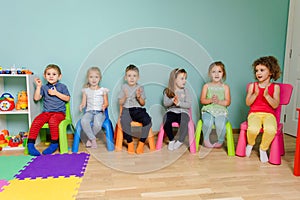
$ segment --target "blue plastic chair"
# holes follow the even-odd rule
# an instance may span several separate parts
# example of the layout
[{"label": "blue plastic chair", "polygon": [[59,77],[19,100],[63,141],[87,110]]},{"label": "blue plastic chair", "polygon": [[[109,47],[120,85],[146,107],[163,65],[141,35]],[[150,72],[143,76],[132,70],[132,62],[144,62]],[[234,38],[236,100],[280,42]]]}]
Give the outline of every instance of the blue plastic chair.
[{"label": "blue plastic chair", "polygon": [[[113,139],[114,135],[113,128],[111,121],[109,118],[108,111],[108,109],[105,109],[105,115],[106,117],[103,123],[102,128],[104,128],[105,129],[107,146],[107,150],[110,151],[114,151],[114,143]],[[80,139],[80,134],[82,130],[81,122],[81,118],[76,124],[76,125],[73,142],[72,151],[73,152],[75,153],[78,152],[79,145]],[[91,123],[91,126],[93,126],[93,123]]]}]

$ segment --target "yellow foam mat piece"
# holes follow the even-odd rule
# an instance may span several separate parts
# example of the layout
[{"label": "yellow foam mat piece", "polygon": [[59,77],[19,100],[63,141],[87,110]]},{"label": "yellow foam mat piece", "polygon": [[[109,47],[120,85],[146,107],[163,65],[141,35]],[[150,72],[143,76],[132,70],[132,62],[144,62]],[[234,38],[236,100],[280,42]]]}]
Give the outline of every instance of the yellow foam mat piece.
[{"label": "yellow foam mat piece", "polygon": [[0,192],[0,199],[4,199],[37,200],[54,200],[58,199],[69,200],[74,200],[77,194],[82,178],[73,176],[68,177],[60,177],[56,178],[50,177],[46,179],[39,178],[35,179],[28,179],[20,180],[14,179],[9,181],[9,185],[3,187],[4,191]]}]

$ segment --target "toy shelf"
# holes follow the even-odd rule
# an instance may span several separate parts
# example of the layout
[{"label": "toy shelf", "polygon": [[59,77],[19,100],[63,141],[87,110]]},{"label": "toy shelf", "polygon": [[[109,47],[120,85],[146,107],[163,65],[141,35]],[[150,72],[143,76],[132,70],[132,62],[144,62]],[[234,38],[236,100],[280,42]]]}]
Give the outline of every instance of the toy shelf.
[{"label": "toy shelf", "polygon": [[23,147],[13,147],[5,146],[7,147],[3,147],[2,151],[15,150],[23,150],[26,149],[22,146]]},{"label": "toy shelf", "polygon": [[28,114],[29,112],[29,110],[25,109],[27,110],[19,110],[5,111],[0,111],[0,115],[4,115],[15,114]]},{"label": "toy shelf", "polygon": [[[31,124],[34,118],[40,113],[41,109],[41,103],[33,101],[33,97],[35,89],[34,79],[37,76],[29,74],[0,74],[0,95],[6,92],[10,93],[14,98],[15,106],[18,100],[18,95],[17,95],[19,91],[26,91],[28,99],[28,109],[24,110],[18,110],[14,109],[10,111],[0,111],[0,130],[7,129],[9,132],[10,136],[15,136],[21,131],[28,132]],[[24,147],[4,147],[3,150],[19,150]]]}]

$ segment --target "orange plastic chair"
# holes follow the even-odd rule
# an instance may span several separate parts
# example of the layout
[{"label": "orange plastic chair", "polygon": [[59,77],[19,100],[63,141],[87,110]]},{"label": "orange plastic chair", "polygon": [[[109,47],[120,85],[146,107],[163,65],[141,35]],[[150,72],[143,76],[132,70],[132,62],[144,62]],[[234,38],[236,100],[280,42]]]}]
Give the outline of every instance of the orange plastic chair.
[{"label": "orange plastic chair", "polygon": [[[115,151],[122,151],[123,141],[123,133],[120,121],[120,116],[119,117],[118,122],[117,122],[114,133],[115,143]],[[150,151],[155,151],[155,142],[154,135],[152,129],[153,128],[150,128],[148,137],[145,143],[147,143],[148,141]],[[138,122],[132,121],[131,123],[131,127],[142,127],[142,124]],[[122,106],[120,106],[120,114],[121,116],[122,110]]]},{"label": "orange plastic chair", "polygon": [[[270,148],[269,163],[276,165],[280,165],[281,163],[281,156],[285,154],[283,136],[283,125],[280,121],[281,111],[282,105],[286,105],[289,104],[292,93],[293,87],[291,84],[280,83],[276,83],[280,86],[280,105],[276,108],[275,112],[275,116],[277,121],[277,132],[271,144]],[[236,150],[236,155],[239,156],[244,157],[246,156],[247,134],[246,134],[248,126],[247,122],[245,120],[240,126],[240,133]],[[248,91],[249,84],[247,85],[247,89]],[[263,132],[262,128],[260,132]]]}]

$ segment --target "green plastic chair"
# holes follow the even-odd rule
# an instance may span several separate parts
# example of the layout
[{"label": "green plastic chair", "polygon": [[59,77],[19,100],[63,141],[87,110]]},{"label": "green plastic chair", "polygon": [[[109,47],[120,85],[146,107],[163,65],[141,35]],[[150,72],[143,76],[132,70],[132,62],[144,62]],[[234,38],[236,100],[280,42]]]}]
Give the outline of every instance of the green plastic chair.
[{"label": "green plastic chair", "polygon": [[[229,121],[227,121],[226,126],[226,134],[227,146],[228,156],[235,156],[235,151],[234,140],[233,136],[232,127]],[[196,151],[200,150],[199,149],[199,145],[202,129],[202,120],[199,120],[197,124],[195,135],[196,139]],[[215,128],[214,125],[213,128]]]},{"label": "green plastic chair", "polygon": [[[66,116],[64,120],[60,122],[59,127],[59,144],[60,152],[61,154],[68,153],[69,150],[67,136],[67,129],[69,126],[73,134],[75,131],[75,129],[72,122],[72,119],[70,107],[70,102],[66,102]],[[47,134],[47,129],[49,129],[49,124],[47,123],[45,123],[41,129],[40,134],[40,138],[42,142],[46,142]],[[24,153],[27,154],[28,154],[27,143],[26,141]],[[42,129],[46,129],[46,131],[42,131]]]}]

